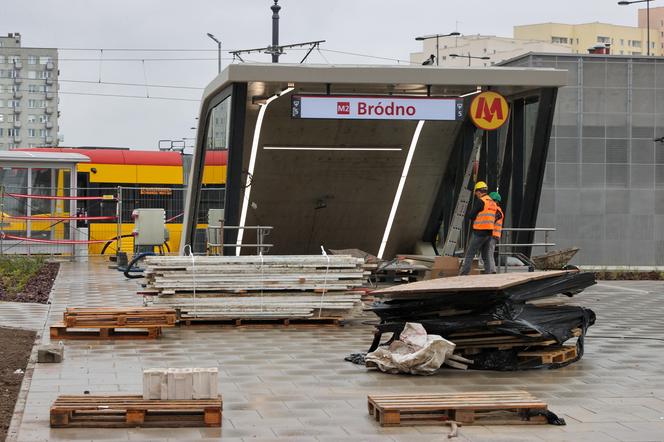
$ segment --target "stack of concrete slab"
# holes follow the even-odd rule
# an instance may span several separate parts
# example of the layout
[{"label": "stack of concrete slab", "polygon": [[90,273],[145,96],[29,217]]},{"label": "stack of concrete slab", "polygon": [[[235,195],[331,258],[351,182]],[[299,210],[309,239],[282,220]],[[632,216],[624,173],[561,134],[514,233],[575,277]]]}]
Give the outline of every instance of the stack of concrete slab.
[{"label": "stack of concrete slab", "polygon": [[156,306],[171,307],[179,311],[181,319],[290,319],[319,317],[332,318],[344,318],[360,303],[362,293],[352,290],[364,284],[368,275],[363,268],[364,260],[345,255],[297,255],[293,256],[216,256],[190,257],[156,256],[147,258],[145,271],[146,281],[145,288],[140,292],[148,297],[148,303]]}]

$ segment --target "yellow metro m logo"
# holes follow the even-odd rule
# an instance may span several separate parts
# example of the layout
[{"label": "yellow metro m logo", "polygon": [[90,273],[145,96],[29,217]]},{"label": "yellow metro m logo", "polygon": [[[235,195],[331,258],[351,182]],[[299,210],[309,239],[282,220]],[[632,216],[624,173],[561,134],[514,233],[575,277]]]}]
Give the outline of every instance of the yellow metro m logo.
[{"label": "yellow metro m logo", "polygon": [[500,94],[493,92],[483,92],[475,97],[471,103],[470,110],[470,115],[473,122],[478,128],[486,130],[495,130],[501,127],[507,121],[509,114],[509,107],[505,98]]}]

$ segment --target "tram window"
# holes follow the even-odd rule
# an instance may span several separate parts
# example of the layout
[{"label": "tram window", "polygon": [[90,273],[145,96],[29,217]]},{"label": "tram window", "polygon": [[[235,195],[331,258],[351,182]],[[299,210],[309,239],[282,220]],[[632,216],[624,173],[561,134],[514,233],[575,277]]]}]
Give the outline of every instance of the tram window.
[{"label": "tram window", "polygon": [[209,116],[207,133],[205,146],[207,150],[228,150],[230,117],[230,110],[231,98],[229,97],[213,108]]},{"label": "tram window", "polygon": [[[42,169],[32,168],[32,174],[31,193],[34,195],[53,195],[55,191],[52,186],[53,184],[51,179],[52,173],[52,169]],[[31,203],[32,215],[50,214],[52,212],[51,203],[52,200],[44,199],[31,199]]]},{"label": "tram window", "polygon": [[[23,194],[27,193],[27,182],[28,170],[25,168],[0,168],[0,183],[4,188],[5,192],[10,193],[16,193]],[[6,196],[3,200],[3,211],[8,214],[13,215],[26,215],[27,200],[24,198],[17,198]]]}]

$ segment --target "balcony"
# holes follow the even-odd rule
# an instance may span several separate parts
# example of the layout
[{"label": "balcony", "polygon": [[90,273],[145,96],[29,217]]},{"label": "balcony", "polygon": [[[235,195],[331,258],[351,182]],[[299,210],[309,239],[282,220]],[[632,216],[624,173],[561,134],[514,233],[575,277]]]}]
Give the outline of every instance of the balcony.
[{"label": "balcony", "polygon": [[22,141],[20,136],[15,136],[14,139],[14,143],[18,143],[17,144],[21,142]]},{"label": "balcony", "polygon": [[47,92],[45,96],[45,97],[47,100],[51,100],[55,98],[55,94],[51,92]]},{"label": "balcony", "polygon": [[47,107],[45,108],[45,112],[48,116],[49,115],[53,114],[54,110],[53,107]]},{"label": "balcony", "polygon": [[12,110],[13,110],[13,114],[15,115],[19,115],[21,112],[22,111],[20,107],[13,107]]},{"label": "balcony", "polygon": [[55,81],[51,78],[47,78],[46,77],[45,82],[48,85],[52,85],[54,82]]},{"label": "balcony", "polygon": [[53,70],[54,68],[54,63],[50,62],[48,63],[46,63],[45,68],[48,70]]},{"label": "balcony", "polygon": [[16,119],[13,123],[13,127],[16,128],[21,128],[21,121],[16,121]]},{"label": "balcony", "polygon": [[45,137],[45,141],[48,145],[49,144],[53,143],[54,139],[52,136],[49,136]]},{"label": "balcony", "polygon": [[14,77],[14,84],[19,85],[23,82],[22,78],[18,77]]},{"label": "balcony", "polygon": [[48,129],[52,129],[53,127],[53,123],[49,121],[45,123],[45,127]]},{"label": "balcony", "polygon": [[18,70],[22,69],[22,62],[20,61],[15,61],[14,64],[14,69]]},{"label": "balcony", "polygon": [[18,91],[15,91],[13,94],[13,98],[16,99],[21,99],[23,96],[22,92]]}]

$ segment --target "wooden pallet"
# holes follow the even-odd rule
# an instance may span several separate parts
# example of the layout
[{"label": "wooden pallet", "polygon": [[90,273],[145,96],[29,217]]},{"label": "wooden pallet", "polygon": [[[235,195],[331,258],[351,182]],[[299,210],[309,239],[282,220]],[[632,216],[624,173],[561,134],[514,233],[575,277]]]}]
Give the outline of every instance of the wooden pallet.
[{"label": "wooden pallet", "polygon": [[222,401],[221,396],[217,399],[179,400],[144,400],[141,395],[97,396],[59,396],[50,408],[50,424],[52,428],[87,427],[103,428],[148,427],[220,427],[222,418]]},{"label": "wooden pallet", "polygon": [[133,308],[67,308],[63,315],[63,322],[68,327],[141,327],[174,327],[176,319],[176,311],[171,308],[137,307]]},{"label": "wooden pallet", "polygon": [[374,395],[368,396],[368,404],[369,414],[383,426],[415,425],[428,424],[439,424],[446,421],[454,421],[464,425],[479,424],[545,424],[548,420],[543,416],[529,416],[529,411],[547,411],[547,403],[538,400],[528,392],[522,391],[505,391],[503,392],[481,392],[438,394],[406,395]]},{"label": "wooden pallet", "polygon": [[[536,332],[526,332],[523,337],[513,335],[495,334],[491,332],[486,332],[485,334],[477,333],[462,333],[450,335],[449,339],[455,343],[458,350],[463,350],[470,353],[475,352],[487,348],[494,348],[500,350],[510,349],[516,347],[539,346],[549,346],[558,344],[558,341],[551,339]],[[577,337],[582,334],[582,330],[578,328],[572,329],[572,336]]]},{"label": "wooden pallet", "polygon": [[264,326],[269,327],[280,326],[335,326],[337,327],[345,325],[343,318],[331,317],[290,318],[265,318],[261,319],[253,318],[226,318],[200,317],[198,318],[180,318],[179,324],[187,326],[198,324],[211,324],[216,325],[238,327],[242,326],[259,327]]},{"label": "wooden pallet", "polygon": [[137,327],[145,330],[138,330],[133,327],[83,327],[69,328],[63,321],[50,326],[50,336],[52,340],[57,339],[80,340],[130,340],[155,339],[161,336],[162,331],[161,327]]},{"label": "wooden pallet", "polygon": [[525,360],[530,360],[537,359],[541,364],[565,363],[575,359],[578,355],[576,346],[563,346],[561,347],[539,349],[521,352],[518,353],[518,357]]}]

